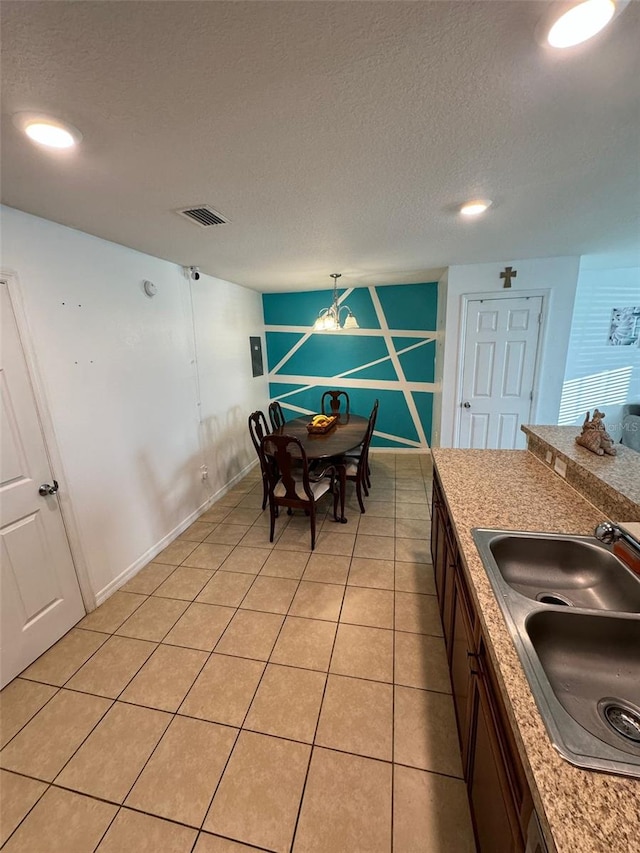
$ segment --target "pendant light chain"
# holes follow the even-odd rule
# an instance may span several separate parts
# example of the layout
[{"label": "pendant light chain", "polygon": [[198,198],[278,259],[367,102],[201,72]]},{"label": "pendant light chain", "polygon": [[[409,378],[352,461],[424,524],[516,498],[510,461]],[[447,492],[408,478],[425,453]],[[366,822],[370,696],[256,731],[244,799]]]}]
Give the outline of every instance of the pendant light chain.
[{"label": "pendant light chain", "polygon": [[[344,329],[358,329],[359,325],[355,316],[348,306],[338,304],[337,281],[343,274],[338,273],[329,274],[333,280],[333,297],[331,306],[320,311],[313,327],[313,331],[338,331]],[[347,316],[342,327],[340,324],[340,313],[343,309],[347,311]]]}]

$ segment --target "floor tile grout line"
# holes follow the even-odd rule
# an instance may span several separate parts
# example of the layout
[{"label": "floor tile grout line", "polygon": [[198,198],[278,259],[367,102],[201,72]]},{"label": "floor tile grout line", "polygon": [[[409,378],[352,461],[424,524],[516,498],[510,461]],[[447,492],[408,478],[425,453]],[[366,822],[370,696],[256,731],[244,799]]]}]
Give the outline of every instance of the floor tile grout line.
[{"label": "floor tile grout line", "polygon": [[[176,712],[160,712],[169,714],[171,718],[167,725],[162,732],[159,738],[147,758],[143,763],[132,784],[118,805],[122,808],[123,807],[129,808],[129,806],[125,806],[126,801],[149,763],[156,752],[161,742],[163,741],[166,734],[178,715]],[[155,817],[161,817],[158,815],[154,815],[148,811],[143,813],[149,814]],[[159,709],[150,709],[154,711]],[[100,798],[94,797],[95,800]],[[129,703],[121,703],[124,704],[131,704]],[[237,734],[236,739],[237,741]]]},{"label": "floor tile grout line", "polygon": [[[391,759],[387,759],[361,752],[357,752],[332,745],[321,744],[316,742],[317,729],[324,699],[323,695],[313,741],[302,740],[282,735],[265,732],[257,729],[244,727],[244,722],[241,727],[227,723],[223,723],[183,714],[164,712],[172,717],[180,716],[189,719],[229,729],[233,729],[239,734],[244,731],[265,737],[273,738],[280,741],[326,750],[379,762],[383,764],[404,767],[452,779],[464,781],[463,776],[434,769]],[[58,782],[57,778],[51,782],[30,774],[12,769],[2,768],[6,772],[41,783],[49,787],[53,787],[65,790],[93,799],[134,810],[176,823],[184,823],[174,818],[170,818],[142,808],[128,804],[124,801],[120,802],[88,793]],[[159,744],[173,721],[173,718],[157,744]],[[352,677],[332,674],[336,679]],[[150,710],[160,710],[144,706],[140,706]],[[252,703],[257,691],[257,687],[253,694]],[[188,826],[195,826],[190,824],[182,824]],[[437,691],[423,691],[432,693]],[[437,695],[451,695],[441,693]],[[380,684],[381,682],[373,682]],[[126,796],[128,797],[130,790]]]},{"label": "floor tile grout line", "polygon": [[[207,655],[202,665],[199,669],[194,679],[179,703],[177,709],[173,712],[168,712],[174,714],[174,716],[178,715],[179,710],[198,679],[212,656],[213,652],[212,651],[205,654]],[[161,711],[165,709],[157,709]],[[181,648],[179,647],[171,647],[174,648]],[[204,650],[196,650],[199,651],[206,651]],[[119,700],[124,702],[125,700]],[[136,702],[131,704],[137,704]]]},{"label": "floor tile grout line", "polygon": [[[19,821],[0,847],[3,850],[10,840],[34,809],[47,792],[52,787],[52,783],[42,783],[47,786],[45,788],[32,805]],[[15,774],[31,780],[35,777],[30,777],[20,773],[21,774]],[[35,780],[41,782],[44,780]],[[5,771],[8,772],[16,772],[14,771]]]},{"label": "floor tile grout line", "polygon": [[48,787],[54,788],[99,802],[116,807],[117,811],[115,817],[122,810],[128,810],[160,820],[168,822],[174,825],[187,828],[196,832],[196,836],[201,831],[197,826],[190,824],[171,818],[131,805],[126,805],[124,801],[122,803],[80,791],[76,789],[63,785],[52,783]]},{"label": "floor tile grout line", "polygon": [[241,728],[232,727],[236,729],[236,735],[217,782],[204,812],[202,819],[198,828],[198,832],[202,831],[212,806],[214,800],[230,762],[232,756],[234,752],[242,730]]},{"label": "floor tile grout line", "polygon": [[[0,753],[6,749],[11,743],[24,729],[52,700],[60,691],[62,688],[61,686],[51,685],[44,682],[34,682],[33,679],[22,679],[33,683],[43,684],[50,687],[55,688],[55,691],[37,711],[18,729],[0,749]],[[18,675],[11,683],[22,676]]]},{"label": "floor tile grout line", "polygon": [[[200,824],[199,831],[200,832],[206,821],[216,795],[220,785],[221,784],[232,756],[234,752],[239,739],[242,727],[238,727],[235,739],[227,757],[216,785],[209,800],[209,802],[204,812],[202,820]],[[210,654],[209,658],[214,654],[216,649],[222,640],[234,619],[240,609],[239,604],[235,609],[235,611],[222,633],[216,642],[213,649]],[[251,701],[248,706],[242,721],[244,723],[250,707],[254,700],[258,690],[267,667],[267,661],[260,661],[264,664],[263,668],[262,673],[254,691]],[[259,573],[258,571],[255,576],[241,600],[240,605],[244,599],[253,585]],[[225,560],[232,554],[235,549],[237,545],[232,548],[230,553]],[[284,623],[284,618],[278,632],[278,637]],[[275,642],[277,642],[277,637],[272,648],[275,646]],[[237,657],[233,656],[229,655],[229,657]],[[221,566],[217,568],[220,570]]]},{"label": "floor tile grout line", "polygon": [[[60,775],[62,773],[69,763],[76,755],[96,729],[115,705],[124,692],[131,683],[138,675],[150,659],[160,647],[160,643],[156,643],[156,647],[146,659],[142,663],[120,691],[116,697],[112,699],[110,696],[99,696],[99,694],[91,693],[81,690],[75,690],[72,692],[81,693],[88,696],[96,696],[103,699],[109,699],[111,704],[79,745],[73,753],[60,769],[54,778],[54,782]],[[160,741],[163,738],[172,721],[169,721],[165,729],[160,737]],[[127,798],[131,792],[131,789],[128,790]],[[156,707],[150,710],[158,710]],[[107,643],[103,643],[102,649],[105,644]],[[125,704],[133,704],[131,703],[122,703]],[[79,672],[82,667],[80,667]],[[169,713],[165,711],[164,713]]]},{"label": "floor tile grout line", "polygon": [[[51,647],[46,651],[24,671],[15,677],[28,681],[43,684],[61,689],[66,687],[69,682],[79,671],[85,664],[89,662],[106,643],[110,637],[116,636],[115,634],[104,631],[96,631],[95,629],[79,628],[76,624]],[[106,638],[101,645],[92,652],[74,671],[62,684],[58,685],[26,675],[27,670],[41,658],[50,651],[69,634],[75,630],[83,631],[102,635]],[[75,691],[79,693],[85,691]],[[134,638],[125,638],[128,639],[136,639]]]},{"label": "floor tile grout line", "polygon": [[[260,661],[264,664],[262,672],[257,684],[250,702],[249,703],[241,724],[239,728],[239,732],[243,730],[244,724],[246,720],[261,684],[268,666],[272,654],[281,633],[287,617],[287,613],[283,614],[276,614],[279,615],[283,615],[283,619],[270,651],[269,656],[266,661]],[[236,612],[228,624],[227,627],[219,639],[211,654],[213,654],[219,643],[222,639],[227,629],[241,608],[242,603],[248,594],[250,589],[252,588],[259,573],[255,575],[255,576],[247,591],[241,600],[240,604],[236,608]],[[233,747],[230,753],[220,778],[205,814],[205,817],[203,821],[203,826],[207,815],[210,809],[218,787],[223,778],[226,767],[230,759],[231,755],[239,737],[239,733]],[[296,587],[296,593],[301,581],[299,578]],[[228,657],[239,657],[232,655],[228,655]],[[295,591],[291,601],[295,598]],[[290,602],[289,609],[290,608],[291,604]],[[247,612],[253,612],[252,610]]]},{"label": "floor tile grout line", "polygon": [[395,702],[396,690],[396,601],[396,562],[394,559],[394,579],[393,602],[393,629],[392,652],[392,717],[391,748],[392,765],[391,770],[391,811],[390,834],[390,847],[391,853],[394,853],[394,839],[395,785],[395,748],[396,714]]},{"label": "floor tile grout line", "polygon": [[[186,607],[173,623],[169,629],[165,632],[160,640],[150,640],[145,637],[136,637],[115,633],[111,636],[119,636],[131,639],[137,639],[149,642],[157,642],[161,644],[166,637],[185,614],[189,608],[196,600],[189,600],[170,598],[159,596],[154,596],[163,600],[176,601],[185,601]],[[129,620],[125,620],[125,623],[116,630],[120,631],[124,625]],[[154,651],[150,657],[156,652]]]},{"label": "floor tile grout line", "polygon": [[[169,564],[160,563],[153,559],[144,566],[118,589],[118,591],[126,592],[132,594],[141,594],[146,595],[149,597],[155,594],[158,588],[175,573],[175,570],[180,567]],[[157,584],[151,592],[145,593],[146,592],[140,593],[135,590],[127,590],[123,588],[125,586],[136,578],[139,574],[142,571],[146,568],[152,564],[164,566],[173,568],[169,575]]]},{"label": "floor tile grout line", "polygon": [[[283,614],[273,614],[275,615],[284,616],[279,630],[278,631],[276,638],[273,644],[269,653],[269,657],[268,657],[266,662],[268,662],[274,649],[279,637],[288,614],[288,610],[287,609],[287,613]],[[227,625],[221,636],[219,638],[214,647],[213,651],[215,651],[222,640],[233,620],[237,614],[240,609],[241,609],[239,604],[238,607],[235,608],[236,612]],[[249,588],[250,590],[258,575],[258,574],[256,574]],[[263,611],[252,611],[247,609],[243,609],[244,612],[265,612]],[[294,598],[300,583],[300,579],[298,579],[298,584],[296,587],[296,592],[291,600]],[[241,657],[243,656],[237,655],[229,655],[232,657]],[[243,597],[240,604],[241,604],[249,590],[247,592]]]},{"label": "floor tile grout line", "polygon": [[235,844],[241,844],[245,846],[250,850],[258,851],[258,853],[278,853],[274,850],[266,847],[257,847],[257,846],[247,842],[239,842],[230,836],[219,834],[221,833],[211,833],[206,830],[198,830],[194,847],[201,835],[210,836],[214,838],[221,838],[232,842]]},{"label": "floor tile grout line", "polygon": [[[126,700],[120,699],[122,695],[132,681],[136,678],[139,673],[146,665],[153,656],[158,649],[161,644],[171,646],[172,644],[163,643],[163,641],[173,628],[170,628],[163,636],[159,643],[156,640],[156,647],[150,656],[145,660],[141,666],[128,682],[118,696],[115,701],[111,698],[113,697],[100,697],[105,698],[112,700],[109,707],[105,713],[92,729],[72,755],[69,760],[70,761],[77,752],[86,741],[86,740],[104,718],[104,717],[112,708],[116,701],[126,702]],[[340,614],[338,617],[338,621],[335,623],[331,620],[318,620],[318,618],[314,616],[308,617],[302,616],[298,616],[295,618],[308,618],[312,620],[321,621],[325,621],[330,623],[336,624],[336,632],[334,636],[328,669],[325,673],[325,682],[322,700],[321,699],[320,709],[318,713],[318,717],[316,721],[316,733],[321,714],[322,704],[323,704],[327,686],[330,666],[331,661],[333,657],[334,650],[337,637],[337,632],[340,624],[351,624],[349,623],[343,623],[340,621],[344,602],[344,598],[346,594],[347,587],[349,586],[348,580],[343,584],[334,584],[337,586],[343,586],[343,594],[340,607]],[[291,600],[288,610],[285,614],[276,614],[279,615],[284,615],[284,618],[282,622],[275,641],[274,640],[269,657],[268,661],[260,661],[265,664],[263,669],[263,673],[256,689],[252,700],[246,713],[244,718],[242,727],[239,731],[243,729],[249,731],[253,731],[250,729],[244,729],[244,723],[246,720],[247,715],[254,700],[258,690],[267,667],[268,666],[274,649],[283,627],[284,622],[288,615],[294,615],[289,613],[293,599],[296,593],[294,595]],[[50,701],[73,677],[92,657],[100,650],[96,649],[78,668],[69,678],[65,681],[63,685],[50,685],[57,688],[56,691],[45,704],[43,707]],[[240,609],[253,610],[250,608],[241,608],[242,601],[246,598],[249,592],[255,583],[257,577],[261,575],[261,572],[267,560],[265,560],[263,564],[260,568],[259,572],[254,575],[250,585],[246,592],[241,600],[240,604],[234,608],[234,617]],[[193,678],[191,685],[187,691],[185,697],[189,693],[195,683],[206,665],[211,658],[213,651],[209,650],[198,650],[201,651],[206,651],[207,655],[200,668]],[[144,604],[144,601],[142,601],[129,616],[126,617],[120,625],[110,632],[97,631],[94,633],[103,633],[109,636],[122,636],[115,633],[117,631],[125,624],[128,619],[132,617],[136,610]],[[175,600],[187,601],[187,609],[195,600],[216,573],[216,572],[220,570],[224,570],[223,563],[215,569],[211,570],[212,572],[211,578],[206,582],[196,596],[192,599],[187,600],[185,599],[172,599]],[[164,583],[172,576],[179,566],[174,566],[171,573],[167,577],[163,582],[156,587],[156,590],[153,590],[150,594],[144,593],[132,593],[134,594],[143,595],[145,601]],[[396,588],[395,575],[397,567],[397,562],[416,562],[415,560],[409,561],[400,561],[394,560],[394,589],[392,590],[394,594],[394,606],[395,604],[396,594],[398,591]],[[153,709],[156,710],[163,710],[163,712],[172,714],[172,721],[168,724],[170,725],[173,720],[179,714],[179,710],[180,706],[178,706],[178,710],[171,712],[167,712],[162,709]],[[354,557],[353,552],[349,555],[344,555],[349,557],[350,564],[349,569],[347,575],[347,579],[351,572],[351,567]],[[304,577],[303,573],[299,578],[296,579],[298,582],[296,586],[296,592],[297,592]],[[234,546],[231,546],[231,550],[229,555],[234,552],[235,547],[241,546],[242,547],[251,547],[249,546],[242,546],[241,541]],[[333,583],[330,581],[317,580],[317,581],[306,579],[310,583],[318,582],[316,583]],[[393,649],[395,653],[395,607],[394,607],[394,642]],[[100,695],[98,694],[92,694],[87,691],[72,691],[75,692],[82,693],[86,695]],[[199,544],[202,544],[202,541],[195,543],[194,547],[190,553],[192,553]],[[394,655],[394,677],[392,682],[395,686],[395,654]],[[63,766],[63,767],[58,774],[59,776],[63,769],[68,765],[68,760]],[[180,615],[173,624],[175,625],[182,617],[183,614]],[[95,629],[87,628],[79,628],[79,630],[85,630],[92,631]],[[158,743],[162,740],[169,726],[168,725]],[[273,611],[265,610],[255,611],[256,612],[265,612],[270,613]],[[47,789],[48,790],[52,783],[44,783],[49,785],[48,786],[43,793],[43,796]],[[306,670],[308,669],[305,667],[301,667],[297,666],[292,668],[298,668]],[[39,712],[43,708],[41,708],[32,716],[36,717]],[[33,718],[33,717],[24,724],[25,726],[29,724]],[[274,552],[274,549],[270,549],[272,553],[268,556],[273,556]],[[416,634],[419,632],[405,632],[404,633]],[[229,655],[229,657],[242,657],[235,655]],[[414,689],[426,689],[421,687],[417,687]],[[361,679],[364,680],[368,680],[375,681],[374,679]],[[406,685],[409,687],[415,687],[415,685]],[[451,694],[446,692],[442,695],[449,695]],[[347,753],[349,754],[358,755],[358,753]],[[417,594],[430,594],[428,593],[414,593]],[[237,741],[237,736],[234,745],[234,749]],[[187,560],[189,555],[187,555],[184,560]],[[127,593],[132,591],[122,590]],[[393,537],[397,540],[397,534]],[[284,666],[291,666],[286,664],[281,664]],[[433,692],[440,693],[440,691],[430,691]],[[403,538],[414,538],[412,537],[400,537]],[[166,598],[166,596],[157,596],[159,597]],[[35,681],[35,679],[25,679],[26,680],[31,680]],[[371,587],[372,589],[376,589],[378,587]],[[16,732],[16,734],[12,737],[14,737],[20,732]],[[314,736],[314,747],[315,745],[315,734]],[[301,797],[300,808],[302,803],[302,799]],[[208,602],[198,602],[203,603],[208,604]],[[136,703],[126,703],[129,704],[138,704]],[[133,639],[142,639],[134,637]],[[333,556],[329,554],[325,556]],[[182,648],[190,648],[186,647],[182,646]],[[363,626],[366,627],[373,627],[371,626]],[[317,670],[309,670],[312,671],[319,671]],[[430,772],[437,772],[435,771],[427,771]],[[47,682],[40,682],[45,684]],[[87,796],[86,793],[82,795]],[[100,648],[105,644],[103,643]],[[147,706],[140,706],[143,707],[149,707]],[[24,726],[19,730],[21,731]],[[447,774],[440,774],[443,775],[449,775]],[[454,778],[460,778],[458,777],[451,777]],[[161,565],[167,565],[166,563]],[[269,577],[267,574],[265,577]],[[357,586],[354,583],[353,586]],[[223,652],[218,654],[224,654]],[[187,716],[186,714],[181,716]],[[145,768],[147,762],[145,762]],[[307,774],[309,769],[307,768]],[[139,777],[139,773],[136,782]],[[55,785],[55,779],[54,781],[54,787]],[[120,812],[116,812],[116,816],[117,814]],[[363,535],[368,535],[366,534],[360,534]],[[200,568],[198,567],[192,567],[195,568]],[[105,643],[107,641],[105,638]],[[141,769],[140,773],[143,771]],[[150,756],[148,760],[150,760]],[[306,779],[305,784],[306,786]],[[308,565],[308,559],[307,562]]]},{"label": "floor tile grout line", "polygon": [[97,844],[93,848],[93,853],[98,849],[107,834],[116,820],[122,809],[122,805],[118,805],[114,814],[101,836]]},{"label": "floor tile grout line", "polygon": [[[301,582],[300,578],[286,614],[284,614],[280,627],[270,650],[268,659],[263,662],[264,666],[250,702],[247,706],[241,725],[238,729],[238,733],[235,740],[217,784],[213,792],[200,827],[201,831],[211,809],[220,785],[223,779],[232,756],[236,746],[240,738],[240,734],[245,730],[244,725],[246,721],[261,685],[270,662],[271,657],[276,646],[286,620],[288,612],[294,599]],[[226,631],[225,629],[218,642],[220,642]],[[249,591],[248,589],[241,602],[241,604]],[[240,609],[240,605],[236,609],[236,614]],[[249,588],[250,590],[255,580],[255,578]],[[308,562],[309,558],[305,564],[305,569]],[[233,622],[233,616],[229,623]]]},{"label": "floor tile grout line", "polygon": [[[77,747],[58,771],[51,784],[55,783],[55,781],[61,774],[94,732],[98,726],[102,723],[106,716],[116,704],[119,698],[133,680],[139,673],[158,648],[160,644],[156,644],[156,649],[147,657],[129,680],[115,698],[102,696],[84,691],[73,690],[71,691],[85,695],[90,695],[99,698],[105,699],[111,702],[109,706]],[[162,734],[160,740],[163,736],[170,723],[169,723]],[[127,705],[132,703],[123,703]]]},{"label": "floor tile grout line", "polygon": [[[97,697],[93,694],[82,694],[85,695],[91,695],[95,698],[100,698],[104,699],[110,703],[92,726],[85,736],[56,773],[52,780],[47,780],[39,779],[39,781],[47,781],[49,785],[54,786],[56,780],[95,730],[100,724],[115,704],[116,700],[108,697]],[[73,692],[80,693],[80,691],[71,691]],[[37,779],[39,777],[29,777]]]},{"label": "floor tile grout line", "polygon": [[303,805],[310,769],[311,763],[316,745],[316,738],[326,694],[330,672],[331,664],[337,639],[340,618],[344,604],[344,598],[346,594],[346,584],[345,591],[342,596],[336,629],[334,634],[325,677],[325,681],[312,741],[310,748],[306,771],[298,805],[298,809],[289,848],[292,852],[294,847]]},{"label": "floor tile grout line", "polygon": [[[369,627],[392,632],[394,628],[357,622],[338,621],[318,616],[305,616],[294,613],[271,610],[262,610],[239,606],[235,608],[229,605],[214,604],[209,602],[202,602],[194,601],[190,603],[195,603],[213,607],[225,607],[229,609],[241,610],[246,613],[257,613],[288,617],[288,616],[315,621],[319,621],[331,624],[349,624],[358,627]],[[434,638],[443,639],[443,633],[436,634],[425,631],[418,631],[400,630],[400,633],[421,636],[428,636]],[[153,642],[168,645],[177,645],[172,643],[165,643],[164,640],[148,640],[143,638],[131,637],[116,634],[115,636],[121,636],[125,639],[138,639],[144,642]],[[385,588],[367,587],[353,587],[359,589],[369,589],[384,592],[391,592],[395,593],[395,590],[390,590]],[[409,595],[416,595],[437,597],[430,593],[418,593],[399,591]],[[326,584],[329,585],[344,588],[343,600],[349,585],[336,584]],[[307,583],[321,583],[323,582],[305,581]],[[198,649],[202,651],[207,651],[207,649]],[[194,647],[184,647],[187,648],[196,648]]]},{"label": "floor tile grout line", "polygon": [[[120,589],[117,589],[105,602],[94,610],[87,614],[77,623],[73,627],[89,630],[93,630],[98,633],[108,633],[112,634],[117,630],[146,602],[150,596],[144,594],[127,592]],[[86,628],[86,626],[82,626],[80,623],[87,619],[109,601],[112,600],[116,593],[120,593],[124,595],[141,596],[145,599],[139,603],[112,631],[101,631],[98,629]]]},{"label": "floor tile grout line", "polygon": [[[189,646],[165,642],[169,630],[162,641],[156,641],[130,637],[121,637],[124,639],[129,639],[138,640],[142,642],[150,642],[155,644],[156,648],[142,665],[140,669],[142,669],[158,649],[160,645],[168,646],[172,648],[182,648],[194,651],[199,651],[205,653],[209,656],[214,653],[236,658],[254,660],[264,662],[262,658],[253,658],[242,655],[236,655],[215,651],[217,643],[213,650],[199,647]],[[39,681],[32,677],[27,679],[25,676],[20,676],[23,680],[41,684],[57,688],[57,690],[63,689],[78,693],[85,695],[93,695],[102,698],[113,699],[113,697],[105,696],[102,694],[70,687],[68,685],[74,676],[102,647],[107,642],[106,641],[84,662],[80,666],[76,672],[71,676],[61,685],[55,685],[45,681]],[[378,626],[362,625],[358,623],[340,622],[335,622],[331,620],[319,618],[316,616],[312,617],[286,613],[277,613],[273,611],[266,611],[250,610],[247,608],[242,608],[244,612],[267,613],[279,616],[284,616],[285,619],[290,616],[293,618],[304,619],[311,621],[317,621],[338,626],[341,624],[348,624],[357,627],[371,627],[378,630],[391,631],[397,631],[398,629],[387,628]],[[442,634],[430,634],[421,632],[403,631],[399,631],[399,633],[406,634],[413,636],[428,636],[434,639],[443,639]],[[227,605],[210,604],[210,603],[196,601],[191,603],[200,603],[209,606],[224,607],[235,610],[234,617],[240,608]],[[303,669],[310,671],[324,671],[304,666],[298,664],[294,665],[282,663],[280,665]],[[138,670],[116,698],[117,700],[121,699],[122,694],[127,688],[131,682],[139,674],[140,670]],[[375,679],[369,679],[354,675],[349,677],[359,678],[361,680],[378,681]],[[418,689],[429,689],[413,685],[402,685],[400,686],[415,687]],[[408,593],[418,595],[429,595],[434,596],[428,593]],[[450,695],[445,691],[436,691],[432,690],[429,692],[436,692]],[[372,587],[356,587],[364,589],[379,589]],[[123,635],[112,634],[114,635],[104,635],[108,637],[111,636],[119,637]],[[394,592],[393,590],[382,589],[379,591]],[[26,726],[33,718],[32,716],[25,724]],[[139,704],[129,702],[127,704]],[[379,682],[382,683],[390,683],[388,682]],[[178,621],[183,617],[179,617]],[[48,704],[49,700],[44,704]],[[142,706],[145,707],[152,707],[150,706]],[[16,736],[14,735],[11,740]]]},{"label": "floor tile grout line", "polygon": [[[330,673],[326,670],[311,669],[303,666],[260,660],[253,658],[241,658],[237,656],[228,655],[223,653],[211,652],[197,676],[196,680],[213,655],[228,657],[237,660],[250,660],[257,663],[265,664],[265,670],[267,665],[283,667],[290,669],[299,669],[305,672],[314,672],[328,676],[330,674],[334,677],[340,679],[350,679],[374,684],[387,685],[394,687],[401,687],[411,690],[416,690],[443,696],[452,696],[451,692],[442,691],[397,683],[364,678],[360,676],[350,675],[346,675],[339,673]],[[195,680],[185,695],[176,711],[172,711],[152,705],[147,705],[127,699],[119,698],[115,701],[128,705],[134,706],[150,710],[154,710],[191,719],[199,720],[233,728],[238,727],[229,723],[207,717],[200,717],[194,714],[190,714],[180,710],[189,693],[195,684]],[[302,743],[310,743],[307,741],[298,741],[294,738],[283,737],[287,740],[292,740]],[[251,702],[253,702],[257,688],[252,697]],[[84,693],[81,695],[98,695]],[[282,737],[284,736],[271,735],[275,737]]]},{"label": "floor tile grout line", "polygon": [[[105,634],[107,638],[86,660],[82,662],[78,668],[61,684],[59,689],[66,688],[66,686],[79,671],[104,647],[108,641],[109,637],[115,636],[112,634]],[[101,632],[92,632],[95,633],[103,633]],[[77,629],[80,630],[87,630],[85,629]],[[73,628],[70,630],[74,630]]]},{"label": "floor tile grout line", "polygon": [[[214,654],[218,656],[224,656],[232,659],[249,660],[260,663],[272,663],[270,657],[266,662],[264,659],[233,654],[227,652],[213,651],[184,646],[177,646],[173,644],[167,644],[163,643],[158,645],[168,645],[172,648],[183,648],[192,651],[200,651],[210,656]],[[121,698],[122,693],[115,699],[100,694],[65,686],[64,690],[84,695],[90,695],[100,698],[109,699],[113,701],[126,701],[127,704],[138,704]],[[298,664],[291,664],[273,661],[274,665],[281,666],[313,672],[328,672],[328,670],[315,668]],[[332,674],[364,681],[383,684],[392,684],[394,682],[355,675],[345,675],[341,673],[330,673]],[[405,684],[400,682],[396,682],[398,686],[406,687],[444,695],[452,695],[451,691],[445,691],[422,687],[412,684]],[[336,625],[349,623],[326,623]],[[153,709],[153,706],[140,706],[143,707],[148,707]],[[435,637],[432,639],[443,639],[440,637]],[[368,626],[354,626],[357,627],[370,627]],[[415,636],[428,636],[426,635],[412,635]],[[290,617],[293,618],[305,618],[303,617]],[[378,630],[389,630],[387,629],[375,629]]]}]

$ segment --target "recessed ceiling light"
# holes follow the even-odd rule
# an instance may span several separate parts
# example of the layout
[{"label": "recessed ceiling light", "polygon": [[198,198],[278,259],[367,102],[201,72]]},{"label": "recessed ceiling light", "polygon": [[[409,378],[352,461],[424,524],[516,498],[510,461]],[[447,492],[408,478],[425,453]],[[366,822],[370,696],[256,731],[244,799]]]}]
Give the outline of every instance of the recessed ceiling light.
[{"label": "recessed ceiling light", "polygon": [[615,0],[584,0],[561,15],[550,28],[547,37],[548,44],[556,48],[567,48],[581,43],[593,37],[605,27],[611,20],[616,10]]},{"label": "recessed ceiling light", "polygon": [[468,202],[461,206],[460,211],[462,215],[470,217],[480,215],[486,211],[492,203],[491,200],[486,199],[482,200],[479,199]]},{"label": "recessed ceiling light", "polygon": [[80,141],[83,135],[76,128],[69,124],[46,116],[29,113],[19,113],[14,116],[14,123],[21,130],[34,142],[43,147],[59,150],[74,148]]}]

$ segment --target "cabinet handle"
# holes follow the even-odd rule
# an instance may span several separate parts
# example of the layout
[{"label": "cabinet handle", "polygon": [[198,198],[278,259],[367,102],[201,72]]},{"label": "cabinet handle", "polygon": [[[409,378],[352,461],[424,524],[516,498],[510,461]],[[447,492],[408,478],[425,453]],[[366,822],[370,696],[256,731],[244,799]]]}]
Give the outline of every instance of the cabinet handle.
[{"label": "cabinet handle", "polygon": [[467,651],[467,657],[469,661],[470,667],[470,674],[477,676],[481,675],[481,671],[474,669],[471,663],[472,660],[477,661],[479,658],[479,654],[471,651]]}]

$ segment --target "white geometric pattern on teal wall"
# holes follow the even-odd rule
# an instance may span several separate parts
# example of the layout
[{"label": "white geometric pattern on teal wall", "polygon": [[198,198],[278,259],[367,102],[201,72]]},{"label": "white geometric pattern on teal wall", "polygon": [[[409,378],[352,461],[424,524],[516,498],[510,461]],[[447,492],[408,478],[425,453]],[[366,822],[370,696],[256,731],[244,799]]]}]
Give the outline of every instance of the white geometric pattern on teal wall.
[{"label": "white geometric pattern on teal wall", "polygon": [[379,447],[426,449],[430,444],[433,395],[436,332],[437,286],[434,282],[416,285],[398,285],[349,289],[339,292],[339,303],[348,301],[360,324],[360,329],[334,332],[313,332],[312,326],[318,311],[330,301],[328,291],[287,294],[264,294],[263,298],[271,399],[280,401],[286,415],[313,414],[319,410],[322,392],[328,388],[342,388],[349,392],[352,411],[367,415],[377,397],[381,401],[376,430],[372,444]]}]

